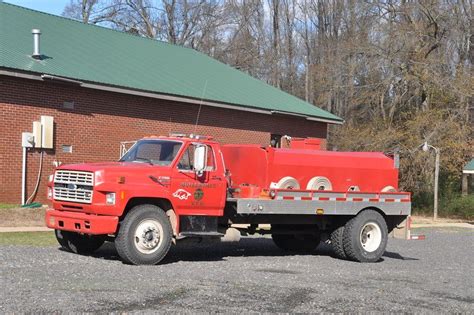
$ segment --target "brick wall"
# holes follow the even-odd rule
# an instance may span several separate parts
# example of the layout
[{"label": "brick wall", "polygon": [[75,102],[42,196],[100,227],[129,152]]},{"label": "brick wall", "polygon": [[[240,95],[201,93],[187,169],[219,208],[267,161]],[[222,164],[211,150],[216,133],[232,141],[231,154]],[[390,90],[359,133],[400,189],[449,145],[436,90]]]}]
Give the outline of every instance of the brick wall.
[{"label": "brick wall", "polygon": [[[165,101],[149,98],[95,90],[55,83],[0,76],[0,203],[21,203],[21,162],[22,158],[21,133],[26,131],[32,132],[32,121],[38,121],[41,115],[53,116],[55,120],[55,149],[45,151],[40,188],[36,201],[45,202],[47,176],[52,173],[52,162],[56,160],[66,163],[73,163],[118,160],[119,154],[120,142],[139,139],[149,135],[166,135],[171,132],[193,133],[199,106],[190,104]],[[271,133],[301,137],[310,137],[326,138],[327,125],[323,123],[312,122],[299,118],[276,116],[203,106],[201,110],[197,134],[212,135],[217,140],[223,143],[253,143],[268,145]],[[31,194],[34,188],[38,170],[39,150],[29,150],[28,155],[27,194]],[[73,110],[63,109],[63,102],[74,102],[75,106]],[[62,153],[62,145],[72,145],[72,153]]]}]

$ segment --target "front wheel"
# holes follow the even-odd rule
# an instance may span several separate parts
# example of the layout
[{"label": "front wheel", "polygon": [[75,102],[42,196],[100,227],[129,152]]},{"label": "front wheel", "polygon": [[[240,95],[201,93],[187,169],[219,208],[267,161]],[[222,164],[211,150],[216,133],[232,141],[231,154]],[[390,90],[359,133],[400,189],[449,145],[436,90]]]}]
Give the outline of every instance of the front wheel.
[{"label": "front wheel", "polygon": [[81,234],[74,232],[58,230],[55,230],[55,235],[58,242],[63,249],[78,254],[89,254],[94,252],[101,247],[104,243],[106,239],[106,235],[93,235]]},{"label": "front wheel", "polygon": [[376,262],[381,258],[385,250],[388,238],[387,226],[385,220],[381,214],[373,210],[364,210],[355,217],[348,221],[344,227],[343,236],[343,244],[345,253],[349,259],[360,262]]},{"label": "front wheel", "polygon": [[165,257],[169,250],[172,242],[172,230],[170,222],[164,211],[158,207],[153,205],[139,205],[130,210],[130,211],[121,223],[119,232],[115,240],[116,249],[120,257],[127,263],[138,265],[153,265],[158,263]]}]

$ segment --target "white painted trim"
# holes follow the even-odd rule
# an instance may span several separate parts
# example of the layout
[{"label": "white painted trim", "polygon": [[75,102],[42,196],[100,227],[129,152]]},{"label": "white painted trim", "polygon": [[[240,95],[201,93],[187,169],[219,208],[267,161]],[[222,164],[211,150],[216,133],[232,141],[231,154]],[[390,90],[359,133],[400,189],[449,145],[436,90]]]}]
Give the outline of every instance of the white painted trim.
[{"label": "white painted trim", "polygon": [[104,85],[88,83],[60,77],[44,74],[40,75],[36,75],[0,69],[0,75],[3,75],[40,81],[45,81],[42,76],[49,80],[53,80],[56,79],[78,84],[82,87],[87,88],[105,91],[152,98],[194,104],[235,110],[270,115],[277,114],[301,117],[311,121],[322,122],[330,124],[335,124],[342,125],[342,121],[331,120],[322,118],[306,116],[301,114],[285,112],[274,110],[265,110],[243,107],[245,106],[230,105],[217,102],[207,101],[203,101],[196,99],[162,94],[147,92],[124,88],[114,87]]},{"label": "white painted trim", "polygon": [[474,170],[463,170],[463,173],[466,174],[474,174]]}]

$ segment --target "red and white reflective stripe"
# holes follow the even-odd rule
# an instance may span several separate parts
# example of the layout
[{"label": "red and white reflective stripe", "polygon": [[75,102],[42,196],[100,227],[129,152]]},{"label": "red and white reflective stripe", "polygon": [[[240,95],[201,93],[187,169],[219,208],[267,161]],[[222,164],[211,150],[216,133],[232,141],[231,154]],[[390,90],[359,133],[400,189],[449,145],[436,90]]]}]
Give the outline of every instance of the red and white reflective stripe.
[{"label": "red and white reflective stripe", "polygon": [[410,202],[409,198],[396,199],[394,198],[372,198],[350,197],[321,197],[299,196],[276,196],[274,200],[291,200],[314,201],[343,201],[362,202]]},{"label": "red and white reflective stripe", "polygon": [[425,240],[425,235],[411,235],[410,238],[410,240]]}]

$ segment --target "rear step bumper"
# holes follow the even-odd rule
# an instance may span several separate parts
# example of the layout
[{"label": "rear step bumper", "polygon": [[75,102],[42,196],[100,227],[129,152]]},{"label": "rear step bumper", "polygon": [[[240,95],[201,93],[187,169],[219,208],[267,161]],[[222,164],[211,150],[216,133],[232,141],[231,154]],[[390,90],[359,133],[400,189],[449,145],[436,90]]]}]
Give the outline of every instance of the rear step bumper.
[{"label": "rear step bumper", "polygon": [[69,231],[88,234],[115,234],[118,223],[118,216],[109,216],[93,215],[82,213],[66,211],[60,211],[52,209],[47,209],[45,219],[47,227],[54,229]]}]

